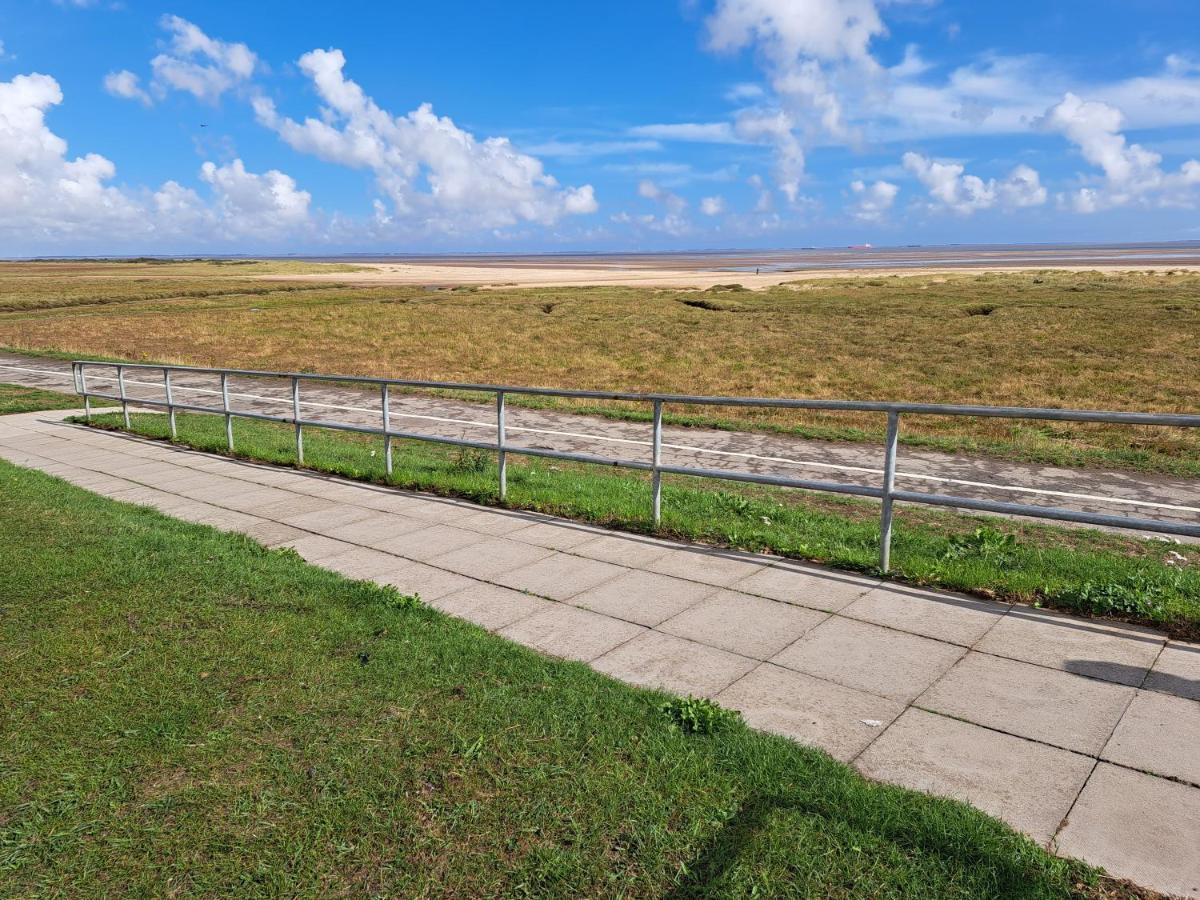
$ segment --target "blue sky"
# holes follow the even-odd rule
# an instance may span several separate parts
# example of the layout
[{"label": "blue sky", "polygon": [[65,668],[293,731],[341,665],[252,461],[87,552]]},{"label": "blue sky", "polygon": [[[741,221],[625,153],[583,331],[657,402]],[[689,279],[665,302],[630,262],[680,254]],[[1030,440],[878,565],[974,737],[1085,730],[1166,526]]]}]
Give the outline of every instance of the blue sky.
[{"label": "blue sky", "polygon": [[0,0],[0,255],[87,253],[601,250],[968,242],[1200,240],[1200,20],[1194,0],[1114,0],[984,3],[955,0],[614,0],[604,4],[549,2],[271,3]]}]

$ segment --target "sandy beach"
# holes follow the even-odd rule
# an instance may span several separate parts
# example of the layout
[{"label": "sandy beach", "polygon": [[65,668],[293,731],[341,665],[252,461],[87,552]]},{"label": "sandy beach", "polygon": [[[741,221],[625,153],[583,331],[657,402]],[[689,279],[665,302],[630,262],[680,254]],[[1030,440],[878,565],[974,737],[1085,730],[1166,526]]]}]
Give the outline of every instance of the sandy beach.
[{"label": "sandy beach", "polygon": [[1111,272],[1200,270],[1200,244],[1147,246],[925,248],[698,252],[694,253],[489,255],[339,259],[360,266],[360,271],[289,275],[288,280],[325,281],[371,285],[401,284],[470,285],[487,288],[622,285],[680,289],[706,289],[715,285],[736,283],[753,290],[799,280],[856,277],[883,277],[982,272],[1018,272],[1044,269]]}]

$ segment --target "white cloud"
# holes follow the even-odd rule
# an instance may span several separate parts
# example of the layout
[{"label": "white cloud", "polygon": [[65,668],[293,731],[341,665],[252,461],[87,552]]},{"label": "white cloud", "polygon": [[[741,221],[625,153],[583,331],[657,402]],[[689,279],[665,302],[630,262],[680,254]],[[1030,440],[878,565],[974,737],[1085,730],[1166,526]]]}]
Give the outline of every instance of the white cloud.
[{"label": "white cloud", "polygon": [[805,155],[803,147],[794,130],[794,119],[783,110],[763,111],[748,109],[739,113],[735,123],[736,133],[745,140],[772,143],[775,151],[775,176],[776,184],[792,203],[796,202],[805,167]]},{"label": "white cloud", "polygon": [[873,38],[887,33],[874,0],[719,0],[707,23],[710,48],[721,53],[754,47],[763,62],[772,94],[753,108],[740,111],[734,124],[737,136],[774,145],[776,156],[776,181],[780,188],[795,204],[804,168],[804,142],[821,133],[841,142],[856,142],[856,131],[848,123],[836,82],[845,77],[874,79],[882,70],[868,49]]},{"label": "white cloud", "polygon": [[701,199],[699,207],[701,212],[707,216],[716,216],[725,211],[726,205],[723,197],[718,196],[708,196]]},{"label": "white cloud", "polygon": [[148,93],[140,87],[138,76],[129,70],[121,70],[108,73],[104,80],[105,90],[112,95],[124,99],[134,99],[146,105],[151,105],[152,101]]},{"label": "white cloud", "polygon": [[214,102],[227,91],[249,80],[258,65],[257,57],[246,44],[225,42],[210,37],[192,23],[177,16],[169,15],[161,18],[160,25],[171,34],[168,49],[151,60],[153,75],[152,86],[160,96],[170,89],[188,92],[203,102]]},{"label": "white cloud", "polygon": [[740,142],[729,122],[711,122],[709,123],[689,123],[653,124],[631,127],[628,132],[634,136],[662,140],[707,143],[736,144]]},{"label": "white cloud", "polygon": [[307,191],[299,190],[291,177],[277,170],[270,170],[260,175],[246,171],[242,160],[236,159],[227,165],[219,166],[206,161],[201,168],[201,178],[213,187],[216,208],[222,218],[236,232],[248,234],[287,231],[308,221],[311,196]]},{"label": "white cloud", "polygon": [[644,179],[638,183],[637,191],[639,196],[650,200],[664,208],[663,215],[647,214],[635,217],[629,217],[627,221],[635,223],[649,230],[680,236],[691,231],[691,223],[684,214],[688,202],[680,196],[664,189],[653,180]]},{"label": "white cloud", "polygon": [[851,190],[856,198],[856,203],[852,212],[855,218],[868,222],[880,222],[891,208],[899,191],[899,186],[886,181],[879,180],[869,185],[859,179],[851,183]]},{"label": "white cloud", "polygon": [[56,80],[46,74],[18,75],[8,82],[0,82],[0,211],[0,229],[24,238],[29,230],[39,233],[88,234],[137,223],[137,207],[119,190],[108,185],[115,173],[115,165],[108,159],[95,153],[68,159],[66,142],[47,127],[44,114],[64,97]]},{"label": "white cloud", "polygon": [[524,146],[524,150],[531,155],[559,158],[587,159],[608,155],[621,155],[630,153],[658,151],[663,147],[657,140],[625,140],[573,141],[554,140],[532,145]]},{"label": "white cloud", "polygon": [[1121,206],[1137,202],[1156,202],[1161,205],[1192,205],[1197,201],[1192,189],[1200,184],[1200,162],[1189,160],[1175,173],[1164,172],[1161,155],[1138,144],[1129,142],[1122,132],[1124,118],[1120,109],[1098,101],[1086,101],[1069,91],[1059,103],[1049,109],[1039,122],[1042,128],[1062,134],[1077,146],[1084,159],[1103,171],[1103,187],[1083,187],[1066,199],[1078,212],[1091,213],[1103,208]]},{"label": "white cloud", "polygon": [[999,182],[994,179],[985,180],[967,173],[961,163],[936,161],[914,152],[906,152],[903,157],[903,166],[927,188],[934,208],[944,208],[963,215],[999,206],[1008,209],[1041,205],[1046,202],[1046,190],[1041,186],[1038,172],[1025,165],[1020,165],[1013,169],[1007,178]]},{"label": "white cloud", "polygon": [[649,179],[643,179],[638,186],[638,196],[660,203],[672,213],[680,213],[687,207],[687,201],[678,195],[665,190],[655,182]]},{"label": "white cloud", "polygon": [[765,95],[765,91],[760,84],[748,82],[733,84],[724,93],[724,98],[731,102],[740,102],[750,100],[756,100]]},{"label": "white cloud", "polygon": [[95,153],[70,158],[66,142],[47,127],[46,113],[64,100],[55,78],[34,72],[0,84],[0,244],[12,250],[24,247],[42,253],[46,248],[70,245],[107,252],[126,248],[163,250],[165,241],[188,247],[218,246],[226,238],[252,236],[259,246],[298,232],[308,225],[309,194],[298,189],[291,177],[273,170],[260,176],[246,171],[239,159],[222,168],[206,162],[200,176],[212,187],[213,203],[206,203],[195,191],[170,180],[155,191],[114,187],[116,167],[112,161]]},{"label": "white cloud", "polygon": [[480,141],[445,117],[437,117],[428,103],[405,115],[395,116],[378,106],[357,84],[344,76],[345,57],[340,50],[314,50],[300,58],[299,67],[313,82],[324,105],[320,118],[307,118],[301,122],[279,115],[272,101],[260,95],[252,101],[259,122],[278,133],[293,148],[345,166],[370,170],[398,216],[420,220],[425,226],[448,231],[506,227],[522,222],[552,224],[566,214],[587,214],[598,208],[591,185],[562,189],[537,158],[518,152],[506,138],[493,137]]},{"label": "white cloud", "polygon": [[1001,205],[1010,209],[1030,207],[1043,205],[1047,199],[1047,191],[1040,181],[1039,173],[1027,165],[1021,164],[1014,168],[1008,177],[999,183],[997,187]]},{"label": "white cloud", "polygon": [[771,192],[767,189],[761,176],[755,174],[750,176],[747,180],[748,185],[756,191],[756,201],[754,207],[754,213],[767,213],[773,208]]}]

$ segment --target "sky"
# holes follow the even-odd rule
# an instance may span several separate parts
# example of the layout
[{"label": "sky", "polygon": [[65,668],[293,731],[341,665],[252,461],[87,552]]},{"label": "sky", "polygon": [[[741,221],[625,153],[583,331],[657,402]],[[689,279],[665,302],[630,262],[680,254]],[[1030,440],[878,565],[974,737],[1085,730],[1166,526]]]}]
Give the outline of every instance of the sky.
[{"label": "sky", "polygon": [[917,244],[1200,240],[1200,11],[1195,0],[653,0],[398,3],[92,0],[0,0],[0,255],[601,251]]}]

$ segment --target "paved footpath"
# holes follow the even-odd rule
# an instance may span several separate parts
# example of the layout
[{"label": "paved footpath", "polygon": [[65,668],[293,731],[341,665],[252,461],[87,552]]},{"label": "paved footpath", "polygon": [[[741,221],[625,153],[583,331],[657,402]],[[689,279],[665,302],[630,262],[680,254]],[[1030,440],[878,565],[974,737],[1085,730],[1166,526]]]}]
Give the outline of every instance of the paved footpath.
[{"label": "paved footpath", "polygon": [[0,458],[56,475],[107,497],[150,506],[182,519],[247,534],[270,546],[292,546],[308,561],[353,577],[394,585],[443,610],[543,652],[574,659],[629,683],[709,697],[741,711],[750,724],[819,747],[873,778],[967,800],[1058,852],[1102,865],[1114,874],[1163,891],[1200,897],[1200,645],[1173,642],[1153,631],[906,587],[766,556],[719,551],[613,532],[538,515],[501,510],[291,470],[251,464],[70,424],[57,412],[0,417]]}]

